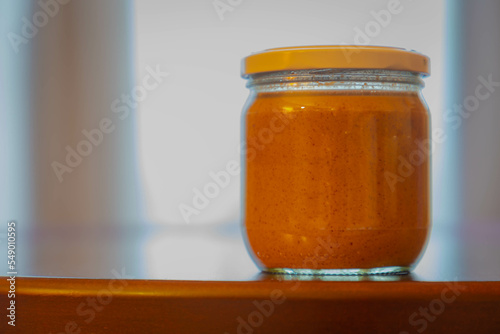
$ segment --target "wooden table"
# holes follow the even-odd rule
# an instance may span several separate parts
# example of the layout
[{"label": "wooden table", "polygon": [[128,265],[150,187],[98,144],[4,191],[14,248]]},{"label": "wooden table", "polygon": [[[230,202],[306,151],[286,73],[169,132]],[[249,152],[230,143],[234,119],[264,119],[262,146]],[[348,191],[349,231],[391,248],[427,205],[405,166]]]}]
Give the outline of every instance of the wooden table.
[{"label": "wooden table", "polygon": [[[247,255],[236,223],[212,227],[196,226],[105,228],[37,228],[19,232],[19,274],[16,278],[16,327],[7,326],[6,316],[2,316],[0,327],[2,333],[285,333],[500,333],[500,223],[484,223],[476,225],[448,225],[435,227],[425,255],[417,269],[411,275],[350,277],[334,276],[320,278],[306,277],[271,276],[260,273]],[[0,282],[0,304],[5,313],[9,286],[5,277]]]}]

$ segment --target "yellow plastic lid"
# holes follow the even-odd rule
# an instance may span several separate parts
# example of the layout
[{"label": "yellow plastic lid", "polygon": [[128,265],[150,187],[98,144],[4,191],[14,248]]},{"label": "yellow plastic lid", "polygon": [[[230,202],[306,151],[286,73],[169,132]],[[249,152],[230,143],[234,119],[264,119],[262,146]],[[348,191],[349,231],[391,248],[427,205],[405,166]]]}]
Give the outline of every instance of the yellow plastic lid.
[{"label": "yellow plastic lid", "polygon": [[313,69],[374,69],[407,71],[420,73],[424,76],[430,75],[429,66],[429,58],[426,56],[417,52],[395,47],[369,46],[347,45],[327,45],[323,46],[304,46],[277,48],[268,49],[251,55],[243,59],[241,76],[246,77],[257,73],[292,70]]}]

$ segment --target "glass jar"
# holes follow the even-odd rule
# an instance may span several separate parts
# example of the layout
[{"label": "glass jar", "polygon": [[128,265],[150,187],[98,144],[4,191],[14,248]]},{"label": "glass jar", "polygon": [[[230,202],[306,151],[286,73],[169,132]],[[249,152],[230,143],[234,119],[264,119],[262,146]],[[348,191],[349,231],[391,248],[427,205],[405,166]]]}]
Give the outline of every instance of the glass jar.
[{"label": "glass jar", "polygon": [[244,58],[242,76],[247,79],[250,92],[243,115],[244,167],[242,213],[247,248],[255,262],[264,272],[298,274],[332,274],[353,275],[407,273],[416,265],[426,245],[430,227],[430,116],[421,94],[423,83],[421,78],[429,74],[429,59],[421,54],[396,48],[374,47],[319,46],[271,49]]}]

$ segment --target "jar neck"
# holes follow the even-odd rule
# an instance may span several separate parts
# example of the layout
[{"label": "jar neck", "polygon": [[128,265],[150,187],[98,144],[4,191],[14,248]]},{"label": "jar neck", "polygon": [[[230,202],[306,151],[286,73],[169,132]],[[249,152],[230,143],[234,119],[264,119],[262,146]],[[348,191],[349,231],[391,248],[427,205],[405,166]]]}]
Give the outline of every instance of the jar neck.
[{"label": "jar neck", "polygon": [[381,70],[337,69],[311,69],[307,70],[284,71],[260,73],[249,76],[248,79],[247,87],[256,92],[274,92],[293,91],[316,90],[361,91],[364,93],[375,92],[413,92],[418,93],[424,86],[421,74],[407,71]]}]

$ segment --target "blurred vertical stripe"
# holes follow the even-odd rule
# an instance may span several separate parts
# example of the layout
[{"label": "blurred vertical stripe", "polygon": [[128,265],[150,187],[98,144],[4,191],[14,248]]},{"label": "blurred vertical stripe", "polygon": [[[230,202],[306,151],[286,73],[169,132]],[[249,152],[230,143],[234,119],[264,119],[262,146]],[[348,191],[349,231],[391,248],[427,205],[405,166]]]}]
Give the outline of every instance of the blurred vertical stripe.
[{"label": "blurred vertical stripe", "polygon": [[[444,121],[443,128],[448,138],[443,144],[441,164],[435,167],[433,171],[433,220],[435,224],[450,226],[457,224],[462,219],[461,204],[462,183],[461,176],[461,156],[462,152],[460,142],[461,138],[461,134],[459,130],[453,129],[451,123]],[[461,99],[463,88],[462,68],[463,62],[461,53],[463,40],[463,25],[462,21],[463,13],[463,7],[460,1],[447,0],[446,5],[445,36],[446,44],[443,63],[445,68],[436,70],[443,71],[446,85],[445,90],[444,112],[439,116],[444,118],[444,114],[447,110],[452,109],[454,103],[461,103]]]},{"label": "blurred vertical stripe", "polygon": [[[135,125],[135,108],[124,121],[111,111],[112,101],[130,92],[134,84],[133,10],[132,2],[128,0],[88,0],[84,1],[73,1],[61,6],[60,10],[33,40],[32,63],[34,67],[32,85],[32,107],[34,161],[32,171],[34,183],[35,215],[39,224],[54,226],[83,225],[87,226],[126,225],[138,223],[141,218],[142,207],[137,176]],[[110,118],[114,131],[104,136],[100,145],[92,145],[91,154],[82,157],[81,163],[62,175],[62,183],[58,178],[52,164],[56,161],[66,166],[67,146],[77,151],[80,142],[87,139],[81,131],[99,129],[103,118]]]},{"label": "blurred vertical stripe", "polygon": [[[121,270],[126,262],[138,264],[135,268],[127,267],[125,272],[137,274],[141,262],[129,259],[141,256],[139,235],[134,228],[144,223],[142,199],[137,172],[135,108],[122,121],[111,109],[112,102],[123,94],[129,94],[135,83],[134,70],[134,31],[133,2],[129,0],[74,0],[52,8],[52,15],[43,8],[40,1],[4,1],[0,2],[2,38],[0,66],[0,132],[1,140],[0,185],[1,189],[0,208],[1,224],[15,218],[22,232],[18,233],[19,275],[66,276],[68,272],[75,276],[86,277],[90,273],[99,277],[109,276],[111,270]],[[88,139],[81,131],[98,129],[104,118],[110,119],[115,131],[103,135],[103,139],[71,172],[64,173],[61,183],[52,166],[54,161],[66,165],[67,145],[76,151],[80,142]],[[34,15],[45,21],[25,43],[18,45],[19,51],[15,52],[7,36],[10,32],[23,36],[25,22],[35,20]],[[54,6],[57,1],[43,1]]]},{"label": "blurred vertical stripe", "polygon": [[[463,197],[464,218],[470,223],[480,228],[479,224],[492,223],[500,224],[500,79],[500,1],[489,0],[483,1],[476,1],[468,0],[463,2],[464,10],[462,20],[465,29],[463,34],[464,42],[459,53],[463,55],[464,61],[463,66],[457,69],[463,76],[464,83],[462,101],[468,96],[474,96],[476,88],[480,83],[477,78],[481,76],[486,79],[490,76],[497,84],[490,96],[479,102],[478,109],[470,112],[470,116],[464,120],[463,135],[463,178],[464,182]],[[487,88],[482,88],[481,94],[488,92]]]},{"label": "blurred vertical stripe", "polygon": [[[30,93],[29,89],[32,71],[30,59],[31,45],[24,45],[17,54],[6,36],[13,32],[18,33],[21,27],[21,17],[30,13],[31,1],[13,1],[1,0],[0,5],[0,32],[1,36],[0,59],[0,245],[5,246],[7,222],[11,220],[16,220],[18,229],[27,230],[31,224],[33,216],[32,180],[30,170],[33,163],[30,131],[32,120],[30,113]],[[29,253],[29,244],[19,250],[19,257]],[[28,256],[24,256],[25,260],[21,264],[19,270],[30,265]],[[0,261],[0,270],[5,273],[7,268],[7,261]]]}]

